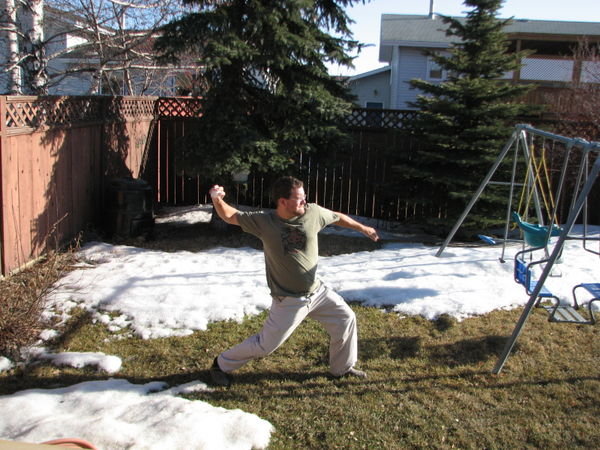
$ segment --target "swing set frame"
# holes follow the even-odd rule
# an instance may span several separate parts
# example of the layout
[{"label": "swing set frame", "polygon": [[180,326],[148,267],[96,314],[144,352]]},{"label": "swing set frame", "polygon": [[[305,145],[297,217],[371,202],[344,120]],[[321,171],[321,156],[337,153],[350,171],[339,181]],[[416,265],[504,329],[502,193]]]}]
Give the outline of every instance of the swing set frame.
[{"label": "swing set frame", "polygon": [[[593,186],[600,174],[600,143],[569,138],[537,129],[525,124],[518,124],[514,131],[477,190],[436,254],[439,258],[487,186],[491,184],[509,185],[510,191],[506,217],[502,254],[499,261],[504,262],[505,245],[508,240],[508,235],[514,189],[518,185],[516,181],[517,161],[520,148],[528,163],[526,181],[523,185],[531,190],[535,210],[539,226],[545,228],[547,235],[542,245],[527,249],[527,254],[537,250],[544,249],[546,257],[530,264],[539,264],[543,269],[535,283],[527,283],[526,289],[529,299],[492,372],[499,374],[507,360],[530,314],[544,296],[548,297],[544,284],[554,265],[561,255],[566,240],[582,240],[584,249],[600,256],[600,252],[587,247],[588,241],[599,241],[599,238],[592,238],[587,236],[587,200]],[[552,211],[548,211],[549,223],[545,225],[540,197],[539,186],[535,181],[540,171],[534,171],[531,162],[532,155],[527,142],[528,136],[535,136],[564,144],[565,152],[557,189],[554,194]],[[558,202],[562,197],[572,150],[578,150],[581,155],[578,163],[576,179],[567,218],[557,232],[556,227]],[[510,182],[502,181],[492,181],[493,176],[511,150],[515,149]],[[579,215],[582,214],[584,227],[583,237],[571,235],[571,231]],[[547,247],[550,236],[558,236],[550,253]],[[555,319],[554,314],[558,308],[558,304],[552,310],[550,321],[569,321]],[[600,283],[583,284],[574,287],[583,286],[587,289],[590,285],[598,287]],[[587,323],[592,324],[596,322],[593,317]]]}]

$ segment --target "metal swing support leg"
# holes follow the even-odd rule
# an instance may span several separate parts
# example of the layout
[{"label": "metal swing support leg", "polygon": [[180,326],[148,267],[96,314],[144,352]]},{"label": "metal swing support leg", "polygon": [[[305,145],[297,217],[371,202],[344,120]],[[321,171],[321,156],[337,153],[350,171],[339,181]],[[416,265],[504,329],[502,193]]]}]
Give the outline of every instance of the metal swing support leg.
[{"label": "metal swing support leg", "polygon": [[528,188],[532,193],[536,213],[539,223],[543,224],[542,212],[541,209],[540,196],[535,178],[535,174],[531,166],[532,154],[527,141],[528,134],[525,132],[532,129],[528,126],[518,125],[520,132],[519,139],[516,145],[511,178],[511,185],[508,202],[505,222],[504,237],[501,255],[499,259],[503,264],[505,262],[504,257],[506,249],[506,243],[508,239],[508,235],[510,220],[512,213],[512,202],[514,190],[519,146],[521,144],[523,156],[528,163],[526,170],[526,183],[523,185]]},{"label": "metal swing support leg", "polygon": [[528,317],[535,306],[540,292],[555,262],[561,253],[565,241],[573,226],[576,219],[581,211],[583,206],[594,183],[600,172],[600,156],[598,156],[591,170],[587,180],[579,194],[575,203],[569,214],[568,218],[553,250],[545,265],[544,269],[538,280],[535,288],[531,294],[527,303],[514,329],[512,334],[495,366],[491,372],[495,374],[499,374],[510,354],[517,340]]},{"label": "metal swing support leg", "polygon": [[517,130],[515,130],[487,174],[456,223],[450,232],[442,245],[438,250],[435,256],[438,257],[442,254],[444,250],[451,241],[457,231],[482,193],[496,171],[517,139],[521,130],[517,125]]},{"label": "metal swing support leg", "polygon": [[512,207],[512,202],[514,191],[517,165],[519,149],[519,139],[516,142],[513,160],[511,176],[508,202],[506,212],[505,224],[503,238],[502,250],[500,260],[504,264],[504,256],[506,248],[506,243],[508,238],[509,230],[509,224],[511,215]]}]

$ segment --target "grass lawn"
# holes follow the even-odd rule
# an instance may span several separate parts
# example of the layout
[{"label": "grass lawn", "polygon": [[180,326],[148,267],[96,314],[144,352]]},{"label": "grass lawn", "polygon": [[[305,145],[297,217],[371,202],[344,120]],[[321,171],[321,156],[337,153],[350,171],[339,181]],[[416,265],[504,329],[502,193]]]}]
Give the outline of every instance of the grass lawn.
[{"label": "grass lawn", "polygon": [[[368,372],[368,379],[333,379],[327,373],[327,336],[317,323],[309,319],[303,323],[284,346],[267,358],[251,362],[235,374],[233,386],[186,396],[230,409],[238,408],[270,421],[276,427],[269,449],[341,448],[345,449],[454,448],[597,448],[600,436],[600,327],[549,323],[545,311],[535,310],[527,322],[516,346],[500,375],[492,375],[491,371],[522,310],[499,311],[460,322],[444,317],[432,322],[419,317],[404,317],[378,309],[352,305],[358,317],[360,367]],[[218,353],[260,329],[267,313],[247,318],[241,323],[221,322],[210,325],[208,330],[185,337],[145,340],[137,338],[109,339],[110,333],[101,324],[94,324],[84,312],[73,318],[56,346],[56,351],[91,351],[117,355],[123,359],[123,369],[117,376],[135,383],[162,380],[174,385],[196,380],[209,381],[208,367]],[[29,388],[68,386],[77,382],[108,378],[92,370],[40,365],[0,374],[0,396]],[[234,233],[228,239],[224,235],[195,239],[194,252],[215,245],[251,245],[242,234]],[[184,238],[167,239],[171,230],[163,230],[154,241],[142,245],[173,250],[186,247]],[[325,237],[321,252],[331,254],[351,244],[341,237]],[[360,246],[376,246],[362,239]]]}]

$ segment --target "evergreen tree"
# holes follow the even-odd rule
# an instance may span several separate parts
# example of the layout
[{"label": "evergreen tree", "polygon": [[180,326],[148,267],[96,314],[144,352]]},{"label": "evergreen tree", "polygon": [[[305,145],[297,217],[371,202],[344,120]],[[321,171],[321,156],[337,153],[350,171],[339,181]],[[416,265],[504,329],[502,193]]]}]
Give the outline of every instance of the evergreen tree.
[{"label": "evergreen tree", "polygon": [[301,153],[323,151],[339,145],[347,137],[341,126],[351,107],[351,97],[346,88],[327,73],[326,62],[349,66],[352,62],[351,52],[360,48],[360,44],[353,40],[348,26],[350,21],[343,8],[358,0],[183,0],[187,4],[197,7],[195,11],[167,25],[156,45],[163,60],[176,61],[184,55],[196,56],[200,68],[197,82],[203,102],[203,116],[182,147],[185,164],[200,167],[214,176],[223,176],[242,169],[283,170],[291,165]]},{"label": "evergreen tree", "polygon": [[[422,143],[413,166],[407,169],[407,176],[418,181],[422,193],[429,199],[448,198],[447,216],[440,219],[442,225],[453,225],[508,139],[519,116],[527,113],[528,107],[513,101],[531,87],[500,80],[503,74],[519,68],[521,59],[525,53],[508,53],[509,44],[503,29],[510,21],[495,18],[503,0],[466,0],[463,4],[473,8],[464,19],[443,16],[441,20],[448,25],[447,36],[456,36],[457,40],[451,47],[447,56],[436,53],[428,54],[445,72],[448,76],[442,83],[434,83],[421,80],[412,80],[411,85],[423,92],[412,105],[419,109],[415,127]],[[502,220],[507,192],[486,190],[486,195],[480,199],[476,209],[469,216],[470,224],[480,228]]]}]

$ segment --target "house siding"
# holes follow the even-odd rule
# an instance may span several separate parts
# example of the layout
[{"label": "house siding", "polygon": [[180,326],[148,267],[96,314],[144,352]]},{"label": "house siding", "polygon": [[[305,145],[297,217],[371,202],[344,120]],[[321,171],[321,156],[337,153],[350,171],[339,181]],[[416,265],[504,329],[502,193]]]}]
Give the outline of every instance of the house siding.
[{"label": "house siding", "polygon": [[[518,48],[531,46],[535,53],[524,60],[522,68],[515,73],[511,71],[504,74],[499,78],[506,80],[519,80],[536,85],[558,89],[565,88],[572,82],[580,80],[584,82],[599,82],[597,64],[592,61],[583,61],[579,64],[575,64],[571,55],[565,53],[564,48],[574,46],[582,37],[586,37],[592,43],[600,43],[600,23],[592,23],[552,21],[539,21],[515,19],[505,30],[509,40]],[[415,101],[419,92],[410,87],[410,80],[418,78],[433,82],[428,77],[427,57],[423,53],[428,50],[441,51],[448,49],[456,38],[445,34],[446,25],[436,16],[382,14],[381,19],[381,27],[379,61],[391,63],[390,109],[412,109],[407,104]],[[462,22],[467,18],[456,18]]]},{"label": "house siding", "polygon": [[8,94],[9,92],[8,85],[9,87],[9,79],[8,74],[4,73],[0,73],[0,94]]},{"label": "house siding", "polygon": [[[76,48],[86,42],[85,38],[78,33],[78,28],[81,24],[77,23],[76,18],[49,7],[46,11],[44,23],[44,33],[47,39],[45,46],[45,51],[48,58],[48,66],[49,82],[47,87],[49,95],[87,95],[97,93],[90,91],[95,84],[92,72],[100,66],[92,48]],[[178,73],[182,71],[170,66],[147,69],[131,69],[128,74],[131,80],[133,94],[146,96],[171,95],[176,95],[176,82]],[[8,65],[8,46],[5,33],[0,33],[0,67],[5,69]],[[9,94],[10,76],[3,70],[0,74],[0,94]],[[110,67],[110,62],[102,61],[111,69],[117,84],[124,71]],[[83,67],[87,69],[64,76],[66,69],[76,69]],[[124,94],[129,93],[127,89],[123,88],[117,93]],[[100,93],[111,94],[105,91],[100,86]],[[154,66],[154,62],[150,62],[149,66]]]},{"label": "house siding", "polygon": [[[414,79],[421,79],[428,80],[428,58],[424,52],[429,51],[439,51],[439,48],[406,47],[399,46],[394,50],[391,65],[391,72],[387,71],[378,75],[377,83],[383,83],[384,78],[389,85],[385,89],[376,87],[376,82],[369,77],[361,78],[361,85],[351,85],[352,90],[359,98],[358,104],[364,108],[367,101],[379,101],[383,103],[385,108],[406,110],[407,109],[416,109],[408,104],[416,101],[419,91],[410,87],[410,81]],[[575,65],[573,60],[538,56],[524,59],[518,76],[521,80],[541,83],[548,82],[555,82],[568,83],[574,81],[574,75]],[[598,71],[598,63],[590,61],[582,61],[581,81],[588,82],[599,82],[597,75]],[[379,93],[389,93],[389,100],[381,98],[377,100],[367,95],[369,89],[377,88]],[[504,74],[501,78],[508,80],[513,79],[513,71]]]},{"label": "house siding", "polygon": [[3,36],[5,34],[4,32],[0,34],[0,94],[9,94],[9,85],[10,79],[9,74],[5,71],[8,67],[9,63],[9,43],[8,39]]},{"label": "house siding", "polygon": [[427,57],[424,53],[425,49],[419,48],[400,47],[398,52],[393,53],[398,55],[397,60],[392,64],[398,75],[397,78],[398,87],[395,97],[392,101],[394,109],[413,109],[408,103],[416,100],[419,91],[410,88],[410,80],[417,78],[422,79],[426,79],[427,71]]},{"label": "house siding", "polygon": [[390,108],[390,70],[350,81],[349,86],[353,94],[357,97],[356,104],[360,107],[366,107],[367,103],[382,103],[382,108],[386,109]]},{"label": "house siding", "polygon": [[[58,83],[49,85],[49,95],[85,95],[90,94],[91,86],[91,73],[79,73],[63,77]],[[53,59],[49,61],[48,69],[50,74],[55,73],[63,73],[71,66],[79,64],[77,60],[65,59]]]}]

